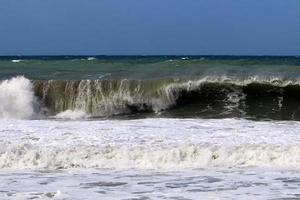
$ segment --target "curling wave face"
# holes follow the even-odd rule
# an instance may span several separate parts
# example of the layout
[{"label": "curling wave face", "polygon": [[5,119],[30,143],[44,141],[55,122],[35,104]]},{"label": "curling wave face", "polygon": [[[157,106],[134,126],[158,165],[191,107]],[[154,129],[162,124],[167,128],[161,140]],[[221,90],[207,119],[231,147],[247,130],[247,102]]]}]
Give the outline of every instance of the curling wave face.
[{"label": "curling wave face", "polygon": [[269,119],[300,120],[300,85],[298,80],[285,80],[277,78],[272,78],[250,77],[244,79],[222,76],[208,76],[202,78],[190,80],[170,78],[151,80],[97,80],[63,81],[54,80],[46,81],[33,81],[34,91],[36,95],[44,104],[48,108],[50,115],[55,115],[62,112],[70,111],[81,111],[92,117],[101,117],[125,114],[129,115],[159,113],[159,116],[176,117],[208,117],[212,118],[233,117],[239,117],[259,119]]},{"label": "curling wave face", "polygon": [[287,80],[276,78],[249,77],[244,79],[222,76],[208,76],[191,80],[168,78],[153,80],[73,80],[51,80],[47,81],[29,80],[24,77],[16,77],[9,80],[5,80],[0,83],[0,118],[11,118],[28,119],[41,117],[41,115],[58,118],[69,118],[74,119],[94,117],[110,117],[118,115],[129,117],[185,117],[218,118],[239,117],[243,118],[260,119],[300,120],[300,82],[297,80]]}]

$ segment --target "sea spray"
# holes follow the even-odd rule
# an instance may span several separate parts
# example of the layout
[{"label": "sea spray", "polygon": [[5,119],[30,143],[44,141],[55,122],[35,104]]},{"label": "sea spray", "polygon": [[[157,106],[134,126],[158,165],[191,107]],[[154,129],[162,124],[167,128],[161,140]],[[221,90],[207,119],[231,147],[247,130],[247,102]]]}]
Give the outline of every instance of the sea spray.
[{"label": "sea spray", "polygon": [[11,79],[0,82],[0,118],[8,118],[25,119],[29,119],[34,117],[36,109],[37,103],[36,97],[34,96],[34,92],[32,87],[32,83],[29,80],[22,76],[18,76]]}]

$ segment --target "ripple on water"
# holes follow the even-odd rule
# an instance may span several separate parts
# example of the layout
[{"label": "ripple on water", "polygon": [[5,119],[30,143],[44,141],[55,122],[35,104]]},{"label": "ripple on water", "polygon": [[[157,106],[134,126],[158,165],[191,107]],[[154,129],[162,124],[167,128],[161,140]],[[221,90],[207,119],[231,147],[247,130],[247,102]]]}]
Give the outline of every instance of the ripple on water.
[{"label": "ripple on water", "polygon": [[80,184],[81,188],[86,188],[86,189],[98,187],[116,187],[125,185],[128,183],[122,182],[111,182],[99,181],[99,182],[83,183]]}]

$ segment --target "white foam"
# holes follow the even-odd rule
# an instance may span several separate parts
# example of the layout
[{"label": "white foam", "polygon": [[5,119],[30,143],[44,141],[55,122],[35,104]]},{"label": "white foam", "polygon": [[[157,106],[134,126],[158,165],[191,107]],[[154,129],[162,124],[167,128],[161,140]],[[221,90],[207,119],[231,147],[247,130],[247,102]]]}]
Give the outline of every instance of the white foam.
[{"label": "white foam", "polygon": [[285,147],[273,146],[257,146],[227,147],[199,145],[188,145],[180,147],[167,148],[154,150],[137,147],[130,148],[126,147],[110,146],[100,147],[86,146],[70,147],[62,149],[58,148],[54,148],[36,147],[28,145],[21,145],[9,150],[0,157],[0,168],[16,168],[20,169],[29,168],[47,169],[90,168],[128,169],[177,169],[196,168],[219,167],[241,167],[256,166],[279,167],[294,167],[296,168],[300,166],[299,146],[289,146]]},{"label": "white foam", "polygon": [[35,107],[37,104],[35,96],[33,91],[31,82],[27,79],[21,76],[0,82],[0,118],[10,118],[25,119],[32,118],[35,113]]},{"label": "white foam", "polygon": [[90,61],[97,59],[94,57],[88,57],[87,60]]},{"label": "white foam", "polygon": [[22,60],[13,60],[10,62],[17,63],[22,62]]},{"label": "white foam", "polygon": [[254,166],[296,168],[300,167],[300,137],[298,133],[300,129],[300,122],[257,122],[231,119],[209,120],[195,119],[191,120],[177,119],[145,119],[124,121],[120,120],[94,121],[51,121],[47,120],[33,121],[0,120],[0,138],[4,138],[0,142],[0,168],[28,169],[87,168],[133,169],[176,169],[222,167],[243,167]]},{"label": "white foam", "polygon": [[63,112],[57,114],[54,118],[63,119],[71,119],[73,120],[78,119],[82,119],[90,117],[90,116],[83,111],[79,110],[67,110]]}]

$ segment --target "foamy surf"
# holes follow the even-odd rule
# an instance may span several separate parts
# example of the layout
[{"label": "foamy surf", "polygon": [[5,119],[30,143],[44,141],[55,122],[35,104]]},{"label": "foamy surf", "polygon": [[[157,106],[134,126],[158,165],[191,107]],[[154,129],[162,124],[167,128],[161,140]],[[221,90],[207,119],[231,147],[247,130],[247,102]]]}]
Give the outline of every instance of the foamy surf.
[{"label": "foamy surf", "polygon": [[63,169],[78,168],[93,169],[97,168],[108,169],[170,169],[175,170],[218,167],[224,168],[258,166],[256,167],[295,168],[300,167],[300,137],[298,133],[300,126],[299,122],[257,122],[231,119],[209,120],[194,119],[189,120],[171,119],[144,119],[138,120],[76,121],[50,121],[46,120],[34,121],[1,120],[0,131],[0,137],[6,139],[1,141],[0,168],[13,169]]},{"label": "foamy surf", "polygon": [[170,148],[156,149],[157,150],[138,147],[133,147],[129,148],[124,146],[118,147],[106,146],[102,147],[84,146],[70,147],[62,149],[58,147],[38,147],[25,144],[13,147],[8,147],[5,153],[0,156],[0,168],[11,169],[69,169],[73,168],[90,169],[112,169],[116,170],[137,169],[151,169],[178,170],[189,169],[218,167],[227,168],[238,167],[236,168],[253,166],[260,167],[283,168],[296,168],[300,167],[299,145],[278,146],[266,145],[252,145],[223,147],[211,145],[187,145]]},{"label": "foamy surf", "polygon": [[299,191],[300,143],[299,133],[300,127],[300,122],[275,121],[261,122],[233,119],[151,119],[129,120],[82,121],[40,120],[24,120],[0,119],[0,186],[2,190],[0,198],[7,199],[93,199],[135,199],[145,195],[154,199],[167,199],[171,196],[177,199],[215,199],[254,198],[294,198]]}]

